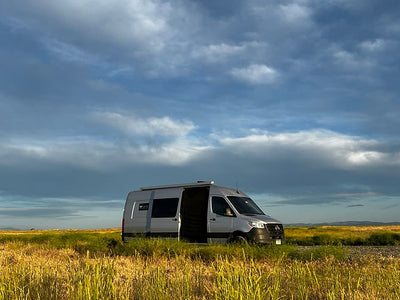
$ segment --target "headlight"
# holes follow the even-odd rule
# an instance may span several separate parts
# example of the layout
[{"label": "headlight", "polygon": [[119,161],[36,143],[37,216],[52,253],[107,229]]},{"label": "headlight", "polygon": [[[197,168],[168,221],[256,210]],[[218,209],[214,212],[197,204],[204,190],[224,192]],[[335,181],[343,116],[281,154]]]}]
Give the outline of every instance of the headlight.
[{"label": "headlight", "polygon": [[253,228],[264,228],[264,223],[260,222],[250,221],[252,222],[248,222],[248,225]]}]

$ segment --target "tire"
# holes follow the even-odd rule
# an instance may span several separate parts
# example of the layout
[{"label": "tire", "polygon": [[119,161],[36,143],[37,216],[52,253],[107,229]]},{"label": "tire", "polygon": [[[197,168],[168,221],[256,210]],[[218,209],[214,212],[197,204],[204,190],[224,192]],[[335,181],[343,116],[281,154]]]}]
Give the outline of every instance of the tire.
[{"label": "tire", "polygon": [[236,235],[229,239],[228,243],[231,244],[239,245],[244,246],[248,244],[248,241],[246,237],[240,235]]}]

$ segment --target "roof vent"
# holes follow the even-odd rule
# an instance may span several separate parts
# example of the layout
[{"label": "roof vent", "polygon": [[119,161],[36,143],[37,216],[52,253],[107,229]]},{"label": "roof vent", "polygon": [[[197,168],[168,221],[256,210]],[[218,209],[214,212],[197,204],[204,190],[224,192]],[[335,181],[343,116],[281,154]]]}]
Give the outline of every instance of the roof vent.
[{"label": "roof vent", "polygon": [[198,180],[197,183],[205,183],[214,184],[214,181],[213,180],[209,181],[206,181]]}]

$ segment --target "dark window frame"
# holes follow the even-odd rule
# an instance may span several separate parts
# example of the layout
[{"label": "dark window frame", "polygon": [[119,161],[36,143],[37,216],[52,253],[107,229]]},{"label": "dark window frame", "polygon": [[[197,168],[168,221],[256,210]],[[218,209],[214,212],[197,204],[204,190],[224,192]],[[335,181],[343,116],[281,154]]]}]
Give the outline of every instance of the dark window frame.
[{"label": "dark window frame", "polygon": [[171,197],[173,198],[161,198],[153,199],[152,213],[151,216],[153,218],[172,218],[176,217],[178,205],[179,203],[179,198],[175,197]]},{"label": "dark window frame", "polygon": [[239,214],[248,215],[265,215],[265,214],[251,198],[242,196],[227,196],[228,199],[238,212]]},{"label": "dark window frame", "polygon": [[[211,204],[212,212],[216,214],[217,215],[227,217],[236,217],[236,216],[232,208],[224,197],[220,196],[213,196],[211,200],[212,203]],[[223,212],[216,211],[216,207],[213,205],[218,203],[214,203],[214,199],[221,199],[225,205],[224,209],[223,207]],[[229,208],[232,214],[233,215],[227,215],[225,212],[227,207],[228,208]]]}]

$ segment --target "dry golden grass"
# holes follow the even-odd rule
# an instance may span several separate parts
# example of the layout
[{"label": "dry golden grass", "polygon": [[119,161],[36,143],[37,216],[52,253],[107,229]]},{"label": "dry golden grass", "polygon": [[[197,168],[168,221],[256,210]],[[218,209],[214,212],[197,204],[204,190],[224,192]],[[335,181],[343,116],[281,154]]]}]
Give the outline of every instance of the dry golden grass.
[{"label": "dry golden grass", "polygon": [[400,299],[400,258],[385,258],[371,257],[354,260],[338,260],[332,256],[309,261],[291,259],[284,256],[277,258],[251,259],[245,255],[234,258],[221,257],[205,261],[200,258],[186,258],[178,256],[145,256],[137,253],[129,256],[103,256],[99,257],[80,254],[71,249],[48,249],[35,245],[12,242],[3,244],[0,253],[0,299]]},{"label": "dry golden grass", "polygon": [[359,238],[363,239],[368,238],[371,234],[376,233],[381,233],[388,232],[400,234],[400,225],[390,225],[386,226],[330,226],[308,227],[285,227],[285,234],[288,239],[297,240],[301,240],[319,235],[326,235],[333,238],[341,238],[349,240]]},{"label": "dry golden grass", "polygon": [[[119,238],[119,229],[105,229],[103,230],[71,230],[11,232],[0,233],[6,239],[0,240],[0,299],[400,299],[400,257],[387,257],[372,255],[347,258],[341,254],[342,247],[331,247],[308,250],[308,254],[297,250],[295,246],[260,248],[255,247],[195,246],[168,241],[146,240],[127,245],[117,244],[124,255],[116,255],[117,252],[107,252],[108,245],[104,243],[106,251],[100,247],[94,252],[87,251],[92,244]],[[354,227],[293,228],[293,233],[313,231],[319,233],[324,232],[329,235],[355,233],[362,234],[366,232],[370,234],[379,230],[396,232],[400,226],[380,228],[376,227],[361,228]],[[10,239],[13,233],[19,236],[17,240]],[[37,237],[46,237],[49,241],[44,241]],[[292,228],[286,233],[290,236]]]}]

